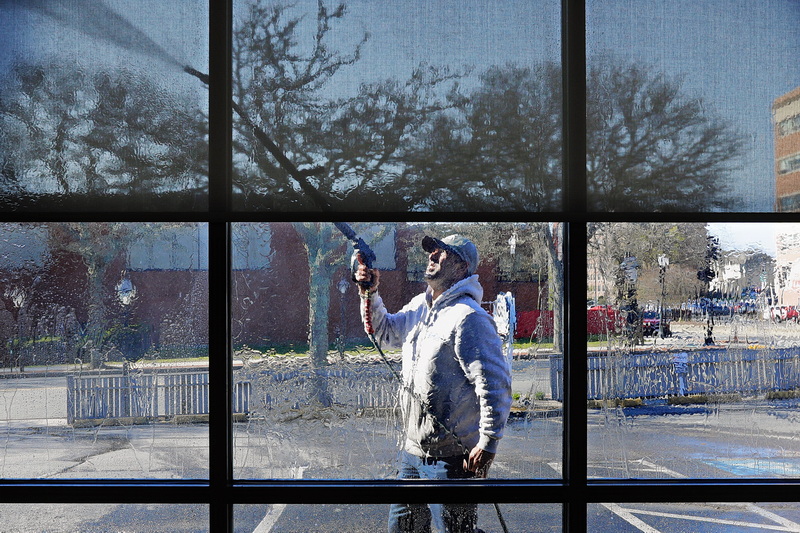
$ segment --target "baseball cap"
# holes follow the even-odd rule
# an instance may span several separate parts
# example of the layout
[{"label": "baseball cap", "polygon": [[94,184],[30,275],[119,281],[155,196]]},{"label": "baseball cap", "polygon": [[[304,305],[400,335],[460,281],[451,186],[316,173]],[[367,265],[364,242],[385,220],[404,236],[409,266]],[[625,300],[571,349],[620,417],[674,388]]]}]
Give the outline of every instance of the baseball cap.
[{"label": "baseball cap", "polygon": [[461,235],[454,234],[446,237],[441,240],[430,236],[425,236],[422,241],[422,247],[425,251],[430,253],[437,249],[443,249],[449,252],[452,252],[459,256],[467,265],[468,275],[473,275],[476,271],[479,260],[478,250],[472,241]]}]

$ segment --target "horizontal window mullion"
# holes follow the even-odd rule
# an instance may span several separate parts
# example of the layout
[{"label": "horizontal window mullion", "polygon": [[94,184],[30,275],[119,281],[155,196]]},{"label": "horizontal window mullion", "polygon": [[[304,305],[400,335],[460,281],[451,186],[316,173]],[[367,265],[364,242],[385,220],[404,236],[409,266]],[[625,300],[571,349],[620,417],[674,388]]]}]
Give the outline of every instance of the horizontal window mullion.
[{"label": "horizontal window mullion", "polygon": [[236,503],[261,503],[265,502],[294,504],[337,503],[387,504],[399,501],[410,503],[562,503],[570,499],[570,489],[561,483],[537,483],[512,481],[476,482],[471,483],[447,482],[388,480],[384,482],[255,482],[233,486],[233,498]]}]

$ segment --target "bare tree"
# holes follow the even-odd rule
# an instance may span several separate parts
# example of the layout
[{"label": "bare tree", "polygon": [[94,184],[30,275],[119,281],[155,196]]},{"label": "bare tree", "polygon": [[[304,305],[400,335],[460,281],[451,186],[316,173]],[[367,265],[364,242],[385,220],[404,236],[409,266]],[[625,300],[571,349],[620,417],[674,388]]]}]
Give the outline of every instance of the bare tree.
[{"label": "bare tree", "polygon": [[89,73],[74,64],[53,61],[49,63],[16,65],[0,91],[0,168],[2,193],[21,195],[51,194],[65,196],[130,194],[155,196],[169,192],[203,191],[206,183],[206,119],[192,104],[159,88],[149,81],[124,70],[111,70]]},{"label": "bare tree", "polygon": [[[605,58],[592,61],[588,83],[587,122],[587,182],[590,209],[602,211],[681,210],[712,210],[732,206],[728,179],[743,150],[743,138],[724,121],[713,114],[705,101],[686,95],[679,78],[673,78],[644,67]],[[422,140],[424,147],[409,164],[403,185],[416,194],[414,205],[427,209],[481,211],[499,210],[544,211],[560,209],[561,194],[561,109],[560,66],[548,63],[533,69],[511,65],[491,67],[481,76],[480,85],[465,97],[453,101],[457,111],[437,116]]]},{"label": "bare tree", "polygon": [[425,209],[483,211],[498,210],[541,211],[558,209],[561,191],[561,106],[560,71],[556,65],[546,64],[535,69],[510,66],[489,68],[480,78],[480,85],[466,97],[450,96],[457,112],[437,116],[429,130],[420,141],[421,147],[409,163],[403,184],[416,207]]},{"label": "bare tree", "polygon": [[623,64],[608,58],[601,58],[592,62],[588,76],[587,131],[587,146],[588,196],[591,209],[601,211],[707,211],[725,207],[731,210],[733,201],[729,193],[729,174],[743,150],[743,137],[710,111],[710,106],[700,98],[690,97],[683,90],[680,78],[674,78],[637,64]]},{"label": "bare tree", "polygon": [[237,154],[234,183],[241,206],[283,210],[320,209],[319,205],[304,193],[286,166],[277,161],[254,131],[254,125],[266,133],[282,152],[334,209],[358,208],[362,210],[407,209],[410,201],[397,183],[409,154],[415,150],[415,139],[435,115],[450,105],[440,93],[453,90],[459,75],[447,69],[421,65],[406,80],[386,79],[364,84],[355,96],[346,98],[334,96],[330,89],[334,76],[354,67],[369,36],[365,33],[351,51],[334,51],[329,43],[331,31],[343,24],[347,12],[343,3],[330,10],[323,1],[318,3],[315,31],[306,36],[299,30],[303,16],[295,13],[292,7],[256,0],[247,7],[247,13],[234,33],[234,100],[242,112],[235,124],[234,148]]}]

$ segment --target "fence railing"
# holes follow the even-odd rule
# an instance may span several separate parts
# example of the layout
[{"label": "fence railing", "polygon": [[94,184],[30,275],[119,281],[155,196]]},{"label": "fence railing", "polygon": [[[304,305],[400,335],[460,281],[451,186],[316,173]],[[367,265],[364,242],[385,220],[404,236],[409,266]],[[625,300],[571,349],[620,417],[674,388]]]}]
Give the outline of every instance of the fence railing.
[{"label": "fence railing", "polygon": [[[724,349],[703,349],[682,352],[589,354],[587,361],[587,399],[630,398],[648,398],[682,394],[719,393],[756,393],[777,390],[789,390],[800,386],[800,348],[768,349]],[[550,359],[550,376],[553,399],[563,400],[563,356],[554,354]]]},{"label": "fence railing", "polygon": [[[68,423],[73,424],[78,420],[88,420],[138,418],[153,420],[161,418],[172,418],[179,415],[207,415],[209,411],[209,372],[172,374],[142,374],[119,376],[67,376],[67,413]],[[233,413],[249,413],[251,384],[238,381],[233,388]]]}]

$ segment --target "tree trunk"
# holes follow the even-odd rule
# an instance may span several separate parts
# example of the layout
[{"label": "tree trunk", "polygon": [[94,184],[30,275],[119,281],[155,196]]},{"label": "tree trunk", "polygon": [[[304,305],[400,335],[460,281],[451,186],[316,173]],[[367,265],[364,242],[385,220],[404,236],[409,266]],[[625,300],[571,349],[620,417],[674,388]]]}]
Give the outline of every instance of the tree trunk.
[{"label": "tree trunk", "polygon": [[564,314],[564,278],[563,261],[560,257],[561,235],[561,225],[548,225],[544,232],[548,254],[548,290],[553,309],[553,338],[554,352],[563,353]]},{"label": "tree trunk", "polygon": [[329,389],[327,375],[327,354],[329,345],[328,322],[328,314],[330,303],[330,293],[331,275],[324,241],[330,238],[329,232],[323,232],[318,229],[302,228],[301,232],[307,245],[309,270],[309,323],[308,327],[309,355],[313,371],[311,398],[319,404],[326,407],[332,405],[332,399]]},{"label": "tree trunk", "polygon": [[88,259],[88,282],[89,292],[88,319],[87,336],[90,342],[89,349],[88,347],[90,368],[95,369],[100,367],[102,363],[102,340],[106,318],[103,300],[104,295],[103,280],[105,269],[95,261]]}]

